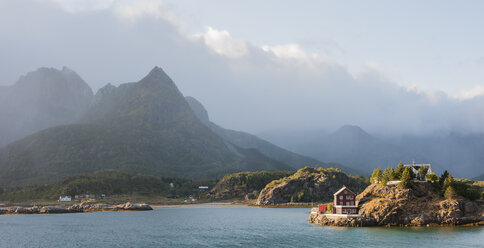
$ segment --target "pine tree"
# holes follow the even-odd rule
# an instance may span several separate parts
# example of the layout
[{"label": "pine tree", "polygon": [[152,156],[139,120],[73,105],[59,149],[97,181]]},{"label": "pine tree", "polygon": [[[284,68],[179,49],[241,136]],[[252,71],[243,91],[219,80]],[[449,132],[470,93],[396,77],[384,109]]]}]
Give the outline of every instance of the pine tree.
[{"label": "pine tree", "polygon": [[410,187],[411,182],[412,178],[412,175],[411,168],[407,167],[408,168],[405,168],[400,179],[401,182],[398,185],[398,187],[402,188],[406,188]]},{"label": "pine tree", "polygon": [[418,173],[418,179],[421,180],[425,180],[426,177],[425,176],[427,175],[428,169],[427,167],[423,167],[423,166],[419,168]]},{"label": "pine tree", "polygon": [[441,176],[439,180],[439,183],[441,187],[443,187],[444,181],[447,177],[448,177],[449,173],[446,169]]},{"label": "pine tree", "polygon": [[390,167],[389,167],[385,169],[383,173],[382,178],[381,184],[384,186],[388,183],[386,182],[393,180],[394,174],[394,169]]},{"label": "pine tree", "polygon": [[394,178],[395,180],[399,180],[402,174],[404,169],[403,164],[401,161],[397,166],[397,168],[394,172]]},{"label": "pine tree", "polygon": [[382,172],[380,168],[375,168],[370,178],[370,182],[373,183],[377,183],[381,182],[382,178]]},{"label": "pine tree", "polygon": [[426,176],[427,180],[431,182],[432,183],[437,182],[439,178],[438,177],[435,173],[430,173],[432,174],[427,174]]},{"label": "pine tree", "polygon": [[452,176],[453,175],[448,174],[448,175],[445,179],[443,183],[443,189],[445,190],[449,187],[454,185],[454,180]]}]

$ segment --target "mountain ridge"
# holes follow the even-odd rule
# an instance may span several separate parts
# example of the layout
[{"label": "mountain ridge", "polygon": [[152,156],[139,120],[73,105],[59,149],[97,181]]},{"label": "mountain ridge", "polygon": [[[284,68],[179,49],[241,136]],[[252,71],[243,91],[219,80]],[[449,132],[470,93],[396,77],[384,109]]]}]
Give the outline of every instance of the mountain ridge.
[{"label": "mountain ridge", "polygon": [[104,90],[104,96],[99,95],[79,123],[49,128],[12,143],[0,150],[0,178],[3,184],[14,185],[48,182],[77,173],[86,173],[98,170],[115,169],[168,177],[201,178],[214,178],[237,171],[270,170],[291,170],[290,166],[266,157],[254,149],[245,149],[234,146],[228,147],[224,141],[207,127],[195,116],[185,99],[172,80],[160,68],[155,67],[147,76],[135,83],[129,83],[118,86],[108,86]]}]

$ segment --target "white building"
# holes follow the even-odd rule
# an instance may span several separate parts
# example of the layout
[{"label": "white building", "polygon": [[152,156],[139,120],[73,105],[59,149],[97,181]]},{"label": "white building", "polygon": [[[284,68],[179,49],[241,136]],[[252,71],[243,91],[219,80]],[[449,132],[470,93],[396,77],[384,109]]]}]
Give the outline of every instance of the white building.
[{"label": "white building", "polygon": [[[431,168],[431,164],[416,164],[414,160],[412,164],[405,164],[403,168],[410,167],[415,175],[418,175],[418,170],[423,167],[423,168],[427,168],[427,174],[429,174],[433,173],[432,169]],[[422,181],[427,181],[427,179],[425,178],[423,178]]]},{"label": "white building", "polygon": [[59,201],[62,202],[67,202],[72,201],[72,197],[70,196],[65,196],[61,195],[59,198]]}]

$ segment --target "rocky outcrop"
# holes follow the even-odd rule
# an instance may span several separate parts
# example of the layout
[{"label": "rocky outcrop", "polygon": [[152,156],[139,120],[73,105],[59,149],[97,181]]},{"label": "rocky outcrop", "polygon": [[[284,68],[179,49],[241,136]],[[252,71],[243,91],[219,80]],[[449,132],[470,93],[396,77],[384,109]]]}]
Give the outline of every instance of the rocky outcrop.
[{"label": "rocky outcrop", "polygon": [[215,200],[242,199],[247,195],[251,197],[257,197],[258,193],[269,183],[274,180],[275,180],[292,175],[295,172],[285,171],[268,172],[266,171],[259,171],[257,172],[243,172],[230,174],[223,177],[214,187],[210,192],[210,196]]},{"label": "rocky outcrop", "polygon": [[483,203],[471,201],[462,198],[458,198],[454,200],[447,200],[441,197],[438,190],[428,183],[417,183],[410,189],[402,189],[395,186],[382,186],[375,184],[371,185],[356,198],[360,201],[359,216],[326,215],[317,213],[317,211],[312,211],[309,218],[309,222],[320,225],[347,226],[424,226],[445,225],[484,224],[484,207]]},{"label": "rocky outcrop", "polygon": [[333,193],[340,189],[344,185],[356,192],[360,192],[368,185],[362,178],[350,176],[347,175],[338,169],[328,168],[314,168],[306,167],[299,170],[294,174],[288,177],[273,181],[266,186],[260,193],[256,205],[273,205],[291,202],[318,202],[331,201],[333,198]]},{"label": "rocky outcrop", "polygon": [[68,206],[44,206],[22,207],[11,207],[4,209],[0,209],[0,214],[45,214],[68,213],[92,212],[105,211],[138,211],[153,210],[151,206],[143,203],[139,204],[127,203],[115,205],[107,204],[103,204],[97,203],[90,201],[86,201],[81,203]]}]

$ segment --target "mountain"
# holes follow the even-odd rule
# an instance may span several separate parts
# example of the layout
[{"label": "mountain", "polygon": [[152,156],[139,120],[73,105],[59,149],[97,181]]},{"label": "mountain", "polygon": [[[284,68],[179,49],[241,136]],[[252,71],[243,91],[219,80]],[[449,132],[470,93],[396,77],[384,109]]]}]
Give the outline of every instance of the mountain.
[{"label": "mountain", "polygon": [[366,132],[358,126],[344,125],[336,131],[320,138],[299,145],[294,148],[296,152],[322,160],[327,161],[332,161],[340,163],[352,168],[363,171],[369,175],[373,169],[377,167],[382,167],[395,166],[399,161],[408,162],[413,160],[418,161],[427,161],[422,156],[416,153],[410,152],[396,145],[386,142],[371,135]]},{"label": "mountain", "polygon": [[479,181],[484,181],[484,174],[482,174],[476,177],[472,178],[472,180]]},{"label": "mountain", "polygon": [[297,169],[307,166],[322,166],[327,167],[331,166],[339,168],[346,172],[354,174],[362,174],[358,170],[349,168],[340,164],[332,164],[330,165],[309,157],[300,155],[296,153],[286,150],[258,137],[249,133],[226,129],[210,121],[208,112],[202,104],[195,98],[187,96],[186,99],[192,110],[199,119],[203,123],[224,140],[239,147],[249,149],[255,149],[270,158],[289,165]]},{"label": "mountain", "polygon": [[108,84],[97,92],[91,105],[77,124],[62,125],[43,130],[11,144],[0,150],[0,183],[10,186],[49,182],[71,175],[109,169],[113,169],[166,177],[180,177],[198,179],[219,177],[228,173],[243,171],[268,170],[292,170],[290,166],[267,157],[254,149],[245,149],[226,142],[215,134],[200,121],[191,110],[187,102],[174,83],[161,68],[155,67],[148,75],[138,82],[123,84],[117,87]]},{"label": "mountain", "polygon": [[474,133],[465,134],[453,132],[448,133],[436,133],[424,135],[403,135],[391,141],[404,149],[414,152],[418,152],[425,155],[431,163],[442,165],[441,167],[453,172],[454,175],[461,177],[473,177],[484,173],[484,134]]},{"label": "mountain", "polygon": [[73,71],[65,67],[61,71],[53,68],[41,68],[24,76],[21,76],[15,84],[10,86],[5,86],[0,88],[0,115],[3,119],[0,123],[0,147],[34,132],[50,127],[63,124],[71,123],[77,120],[80,116],[88,107],[93,97],[93,93],[90,87]]}]

